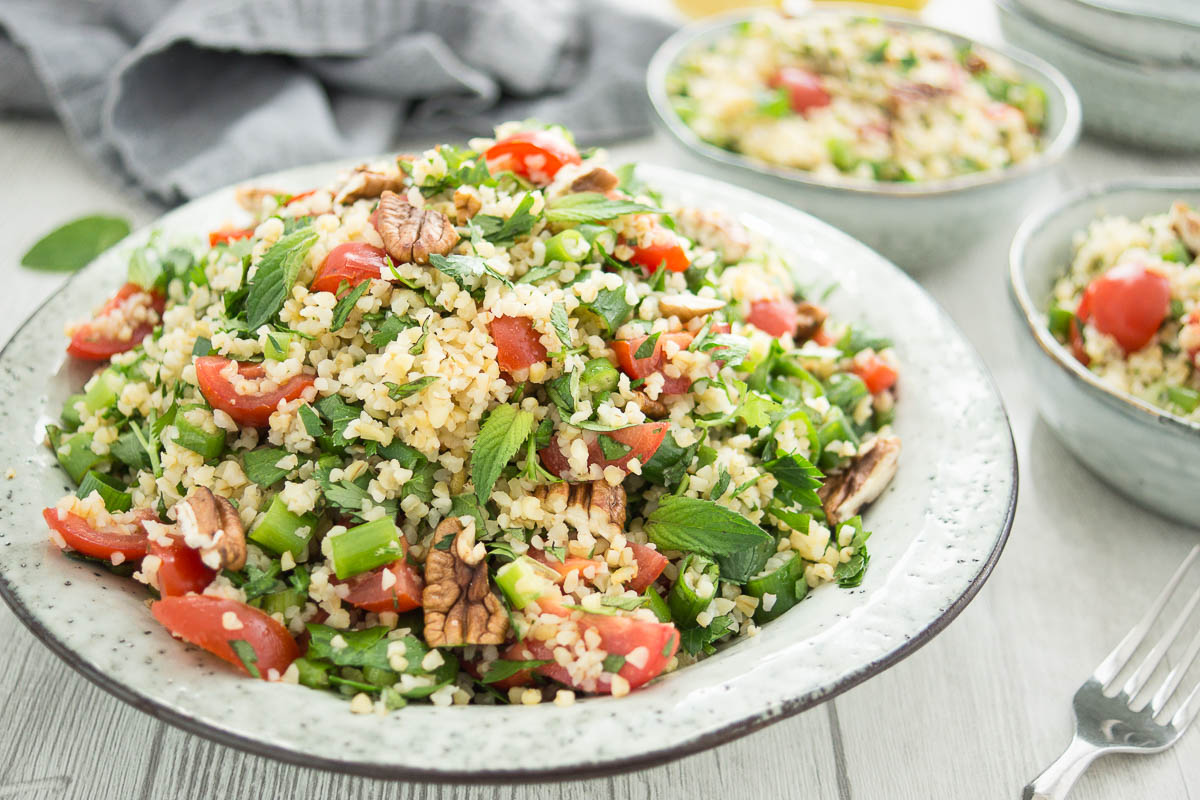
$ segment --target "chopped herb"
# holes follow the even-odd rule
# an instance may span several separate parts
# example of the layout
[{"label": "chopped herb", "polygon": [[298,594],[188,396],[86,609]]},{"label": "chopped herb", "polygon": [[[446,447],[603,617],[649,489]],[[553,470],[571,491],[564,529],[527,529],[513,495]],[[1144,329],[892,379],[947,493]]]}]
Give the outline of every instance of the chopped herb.
[{"label": "chopped herb", "polygon": [[657,343],[662,332],[655,332],[648,337],[639,345],[634,354],[635,359],[643,359],[650,358],[653,354]]},{"label": "chopped herb", "polygon": [[511,405],[501,405],[492,410],[480,429],[471,458],[471,472],[476,497],[480,504],[486,503],[491,494],[492,489],[504,466],[508,464],[532,431],[534,419],[533,414]]},{"label": "chopped herb", "polygon": [[318,233],[310,228],[302,228],[279,239],[260,259],[245,301],[245,311],[247,326],[252,330],[256,330],[277,315],[296,280],[305,258],[318,239]]},{"label": "chopped herb", "polygon": [[508,679],[523,671],[530,670],[552,663],[548,660],[509,660],[499,659],[492,662],[480,680],[482,683],[489,684]]},{"label": "chopped herb", "polygon": [[625,656],[616,654],[610,654],[602,660],[602,670],[606,672],[615,674],[619,672],[626,662]]},{"label": "chopped herb", "polygon": [[200,336],[195,341],[192,351],[192,357],[200,357],[207,356],[213,353],[212,343],[210,339],[206,337]]},{"label": "chopped herb", "polygon": [[506,219],[492,215],[478,214],[472,219],[469,225],[473,232],[477,229],[481,237],[494,244],[505,247],[511,246],[517,239],[530,233],[539,216],[531,214],[530,210],[534,203],[534,194],[527,193],[510,217]]},{"label": "chopped herb", "polygon": [[561,303],[554,303],[551,309],[550,320],[553,327],[560,341],[564,347],[571,347],[571,340],[568,319],[568,315],[565,306]]},{"label": "chopped herb", "polygon": [[370,287],[370,280],[364,280],[338,300],[333,310],[330,332],[340,330],[346,323],[357,302]]},{"label": "chopped herb", "polygon": [[255,678],[261,678],[262,676],[257,666],[257,654],[253,647],[248,641],[238,639],[236,640],[230,640],[229,644],[241,662],[243,666],[250,675]]},{"label": "chopped herb", "polygon": [[564,195],[550,202],[547,207],[546,220],[552,223],[592,223],[613,219],[624,215],[636,213],[662,213],[662,209],[626,200],[615,200],[597,192],[581,192]]},{"label": "chopped herb", "polygon": [[420,392],[438,380],[438,376],[426,376],[402,385],[391,382],[384,383],[388,388],[388,395],[390,399],[397,401]]}]

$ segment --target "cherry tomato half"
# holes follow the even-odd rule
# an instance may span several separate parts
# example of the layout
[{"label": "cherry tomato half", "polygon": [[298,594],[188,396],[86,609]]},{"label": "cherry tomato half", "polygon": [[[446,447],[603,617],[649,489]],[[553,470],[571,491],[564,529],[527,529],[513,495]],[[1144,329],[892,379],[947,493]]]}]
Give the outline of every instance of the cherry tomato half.
[{"label": "cherry tomato half", "polygon": [[54,508],[45,508],[42,515],[49,527],[59,535],[69,548],[90,557],[110,560],[119,552],[126,560],[137,561],[146,555],[148,547],[147,535],[143,523],[156,517],[153,512],[143,509],[131,513],[121,521],[126,523],[114,528],[97,529],[85,519],[73,513],[67,513],[60,518],[58,510]]},{"label": "cherry tomato half", "polygon": [[569,143],[560,137],[545,131],[523,131],[498,141],[484,153],[490,173],[510,171],[543,185],[549,184],[563,165],[581,163],[581,158],[577,150]]},{"label": "cherry tomato half", "polygon": [[898,374],[894,368],[872,351],[864,350],[854,355],[851,371],[865,382],[868,391],[872,394],[876,394],[892,387],[898,378]]},{"label": "cherry tomato half", "polygon": [[634,247],[634,252],[630,259],[630,263],[642,266],[649,274],[653,274],[661,266],[672,272],[683,272],[688,269],[690,262],[683,247],[672,232],[662,229],[655,234],[653,241],[643,246]]},{"label": "cherry tomato half", "polygon": [[769,300],[757,300],[752,302],[746,318],[747,322],[772,336],[781,337],[786,334],[794,334],[799,320],[799,314],[795,303],[789,297]]},{"label": "cherry tomato half", "polygon": [[[345,582],[349,587],[349,592],[343,600],[348,603],[364,610],[377,612],[390,611],[400,613],[420,607],[424,581],[416,569],[403,556],[394,562],[350,579]],[[385,578],[385,573],[390,573],[391,578]]]},{"label": "cherry tomato half", "polygon": [[348,242],[337,246],[330,251],[310,286],[310,291],[337,293],[344,281],[351,290],[367,280],[380,278],[387,262],[387,256],[383,249],[361,242]]},{"label": "cherry tomato half", "polygon": [[[667,342],[673,342],[681,349],[686,349],[691,343],[694,337],[690,333],[681,332],[661,334],[655,343],[651,355],[640,359],[635,357],[638,350],[648,337],[637,337],[630,339],[617,339],[612,342],[612,347],[622,371],[635,380],[647,377],[656,372],[662,372],[666,362],[664,348]],[[669,377],[664,374],[663,394],[682,394],[690,388],[691,379],[684,375]]]},{"label": "cherry tomato half", "polygon": [[239,424],[255,427],[268,426],[270,417],[281,401],[291,401],[300,397],[304,391],[313,385],[315,379],[313,375],[305,374],[293,377],[274,390],[262,393],[248,394],[239,394],[231,381],[222,372],[231,364],[236,364],[237,373],[244,379],[254,380],[265,377],[265,370],[261,363],[237,362],[220,356],[203,356],[195,359],[197,382],[201,392],[212,407],[224,411]]},{"label": "cherry tomato half", "polygon": [[533,326],[531,318],[519,316],[503,316],[494,318],[489,324],[489,332],[498,349],[497,362],[503,371],[510,373],[526,368],[537,362],[546,360],[547,351],[540,341],[540,335]]},{"label": "cherry tomato half", "polygon": [[1148,269],[1142,264],[1131,262],[1117,265],[1093,280],[1086,289],[1077,313],[1081,320],[1092,323],[1099,331],[1113,337],[1127,354],[1140,350],[1150,342],[1169,313],[1170,305],[1170,286],[1166,277]]},{"label": "cherry tomato half", "polygon": [[160,561],[157,571],[157,588],[162,597],[181,596],[191,592],[200,593],[213,581],[217,573],[202,562],[199,551],[187,546],[181,537],[171,536],[171,544],[165,545],[156,540],[149,540],[148,554],[157,557]]},{"label": "cherry tomato half", "polygon": [[220,244],[228,244],[236,240],[248,238],[254,234],[254,228],[248,228],[239,229],[231,228],[223,228],[209,233],[209,243],[210,247],[214,247]]},{"label": "cherry tomato half", "polygon": [[165,307],[165,298],[159,292],[148,292],[137,284],[131,282],[125,284],[99,310],[93,319],[78,326],[73,333],[67,348],[68,354],[81,359],[104,362],[116,354],[133,349],[154,330],[154,324],[148,321],[139,323],[128,339],[119,338],[104,330],[112,325],[118,325],[131,301],[144,301],[148,295],[148,303],[160,317]]},{"label": "cherry tomato half", "polygon": [[656,549],[649,546],[629,541],[628,546],[632,549],[637,565],[637,572],[635,576],[628,584],[629,588],[641,593],[655,581],[670,561]]},{"label": "cherry tomato half", "polygon": [[790,105],[795,114],[803,114],[813,108],[828,106],[831,102],[831,96],[823,87],[820,76],[810,71],[796,67],[786,66],[779,69],[770,79],[769,84],[772,88],[782,88],[788,92]]},{"label": "cherry tomato half", "polygon": [[286,628],[261,610],[233,600],[210,596],[193,594],[184,596],[166,597],[151,604],[152,615],[175,636],[209,651],[245,672],[249,671],[230,643],[239,640],[247,642],[253,650],[256,658],[253,665],[265,680],[273,671],[280,676],[299,655],[299,648]]}]

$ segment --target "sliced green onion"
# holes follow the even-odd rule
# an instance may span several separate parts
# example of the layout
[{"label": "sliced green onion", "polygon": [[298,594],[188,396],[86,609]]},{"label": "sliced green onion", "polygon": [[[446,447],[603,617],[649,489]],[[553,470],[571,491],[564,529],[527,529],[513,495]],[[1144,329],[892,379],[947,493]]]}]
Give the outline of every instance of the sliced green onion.
[{"label": "sliced green onion", "polygon": [[616,232],[612,228],[602,225],[589,223],[579,225],[575,230],[582,235],[593,249],[597,247],[606,252],[610,252],[615,248],[617,240]]},{"label": "sliced green onion", "polygon": [[284,616],[289,608],[296,608],[303,609],[307,599],[307,594],[293,588],[265,595],[262,599],[262,610],[269,615],[278,613]]},{"label": "sliced green onion", "polygon": [[710,559],[698,554],[693,553],[688,555],[680,565],[679,576],[668,593],[667,602],[673,619],[677,625],[683,628],[696,626],[696,617],[704,611],[716,596],[718,587],[719,571],[717,564]]},{"label": "sliced green onion", "polygon": [[330,687],[329,672],[330,666],[310,661],[304,658],[297,658],[293,663],[298,672],[298,682],[302,685],[312,688],[324,689]]},{"label": "sliced green onion", "polygon": [[503,591],[513,608],[522,609],[549,592],[557,579],[557,573],[552,569],[527,556],[523,555],[501,567],[496,574],[496,584]]},{"label": "sliced green onion", "polygon": [[860,377],[851,373],[839,373],[832,374],[827,381],[826,396],[829,402],[849,413],[861,399],[869,394],[866,384]]},{"label": "sliced green onion", "polygon": [[620,374],[615,366],[607,358],[595,358],[588,361],[581,372],[581,384],[587,387],[593,393],[614,391],[618,386]]},{"label": "sliced green onion", "polygon": [[1187,264],[1191,259],[1189,252],[1181,240],[1175,239],[1168,248],[1161,253],[1160,257],[1165,261]]},{"label": "sliced green onion", "polygon": [[1200,392],[1190,388],[1171,386],[1166,389],[1167,398],[1175,405],[1182,409],[1186,413],[1191,413],[1200,407]]},{"label": "sliced green onion", "polygon": [[[281,497],[277,494],[259,524],[249,534],[250,539],[272,552],[281,555],[288,551],[297,559],[301,559],[306,551],[318,520],[315,514],[298,515],[290,511]],[[334,537],[334,541],[342,537]]]},{"label": "sliced green onion", "polygon": [[82,422],[79,411],[76,409],[76,405],[85,398],[83,394],[73,394],[66,399],[60,417],[63,423],[67,428],[72,429],[78,428]]},{"label": "sliced green onion", "polygon": [[[746,593],[760,600],[754,615],[755,621],[761,624],[776,618],[797,604],[807,594],[807,585],[803,577],[803,562],[796,552],[789,550],[773,555],[759,574],[749,580],[746,585]],[[770,608],[764,608],[769,604]]]},{"label": "sliced green onion", "polygon": [[77,491],[77,497],[83,499],[87,497],[94,491],[99,493],[109,513],[117,513],[127,511],[132,507],[132,497],[119,482],[110,476],[90,469],[81,482]]},{"label": "sliced green onion", "polygon": [[670,622],[672,617],[670,608],[667,603],[653,586],[648,586],[643,593],[643,596],[648,598],[647,608],[653,612],[660,622]]},{"label": "sliced green onion", "polygon": [[587,239],[578,231],[574,229],[568,229],[552,236],[545,244],[545,258],[547,262],[554,261],[580,263],[591,252],[591,246]]},{"label": "sliced green onion", "polygon": [[192,405],[181,408],[175,419],[175,425],[178,432],[175,440],[176,444],[199,454],[207,461],[218,458],[224,450],[226,437],[224,431],[219,429],[215,432],[208,432],[201,427],[188,422],[185,412],[206,406]]},{"label": "sliced green onion", "polygon": [[840,408],[833,407],[825,422],[817,430],[820,445],[821,455],[819,467],[826,469],[834,467],[841,463],[842,457],[832,452],[826,451],[827,446],[834,441],[842,441],[849,442],[857,447],[861,441]]},{"label": "sliced green onion", "polygon": [[382,518],[352,528],[341,534],[330,537],[331,556],[337,578],[343,580],[390,563],[403,556],[404,552],[399,542],[397,529],[391,518]]},{"label": "sliced green onion", "polygon": [[1048,327],[1051,333],[1062,342],[1068,339],[1070,334],[1070,325],[1075,316],[1072,312],[1057,305],[1053,305],[1048,312]]},{"label": "sliced green onion", "polygon": [[103,456],[98,455],[92,451],[93,434],[80,432],[63,441],[57,449],[56,454],[61,465],[71,478],[74,483],[79,484],[90,470],[105,460]]},{"label": "sliced green onion", "polygon": [[83,396],[83,401],[88,412],[92,414],[111,407],[116,404],[120,394],[127,382],[126,378],[110,367],[99,374]]}]

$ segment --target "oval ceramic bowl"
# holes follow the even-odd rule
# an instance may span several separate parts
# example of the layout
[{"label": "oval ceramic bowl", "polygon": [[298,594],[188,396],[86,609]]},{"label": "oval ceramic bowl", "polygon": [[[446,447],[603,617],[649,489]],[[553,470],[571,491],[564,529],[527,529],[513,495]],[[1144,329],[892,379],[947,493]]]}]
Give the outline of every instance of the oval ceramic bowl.
[{"label": "oval ceramic bowl", "polygon": [[1165,66],[1123,59],[1073,39],[1070,35],[1017,6],[1010,0],[997,0],[1000,25],[1006,39],[1019,46],[1053,61],[1070,79],[1082,101],[1084,122],[1089,132],[1128,144],[1160,150],[1200,151],[1200,68],[1183,65]]},{"label": "oval ceramic bowl", "polygon": [[1113,488],[1151,510],[1193,526],[1200,526],[1200,461],[1195,457],[1200,445],[1200,426],[1114,389],[1080,363],[1049,332],[1046,316],[1055,282],[1066,272],[1071,257],[1073,235],[1099,216],[1120,215],[1136,219],[1151,213],[1164,213],[1176,198],[1200,205],[1200,181],[1167,180],[1113,183],[1080,191],[1055,208],[1024,223],[1014,240],[1010,255],[1009,290],[1021,353],[1031,372],[1041,415],[1073,454]]},{"label": "oval ceramic bowl", "polygon": [[[0,355],[0,410],[9,433],[0,444],[0,463],[18,468],[0,512],[0,591],[22,620],[56,653],[98,685],[156,717],[220,742],[308,766],[379,776],[434,780],[521,780],[541,776],[578,777],[639,767],[698,751],[807,708],[890,666],[928,640],[964,607],[990,572],[1010,529],[1016,494],[1015,454],[1003,406],[981,361],[942,310],[911,280],[867,248],[813,218],[735,187],[670,169],[643,167],[640,176],[679,202],[727,208],[804,259],[796,266],[803,277],[841,283],[830,304],[834,313],[891,335],[904,369],[896,427],[905,442],[901,469],[890,489],[869,511],[872,562],[861,587],[848,591],[829,585],[759,633],[624,698],[587,698],[570,707],[409,707],[387,717],[351,714],[344,699],[307,688],[245,679],[214,657],[172,639],[147,613],[144,592],[129,582],[64,557],[48,542],[39,511],[69,489],[39,430],[84,377],[63,357],[62,321],[83,317],[123,280],[128,254],[150,234],[142,229],[80,273],[31,317]],[[227,222],[235,205],[230,188],[170,212],[157,225],[168,234],[201,234]],[[297,192],[334,179],[335,164],[271,175],[255,183]]]},{"label": "oval ceramic bowl", "polygon": [[[893,183],[817,177],[806,171],[771,165],[716,146],[701,139],[672,109],[666,88],[668,76],[685,53],[721,38],[733,27],[755,16],[744,12],[690,25],[675,33],[657,50],[647,73],[647,90],[661,124],[698,160],[697,168],[711,173],[715,164],[722,177],[769,195],[826,220],[868,244],[911,272],[947,262],[985,229],[1009,222],[1015,226],[1022,201],[1052,176],[1052,169],[1079,139],[1080,103],[1070,84],[1055,68],[1035,57],[1011,48],[983,45],[1011,59],[1023,75],[1044,87],[1048,101],[1045,143],[1041,152],[1027,161],[1004,170],[919,183]],[[938,32],[960,45],[977,43],[953,33],[906,18],[884,16],[863,7],[823,7],[814,13],[840,13],[849,16],[871,15],[900,26]]]}]

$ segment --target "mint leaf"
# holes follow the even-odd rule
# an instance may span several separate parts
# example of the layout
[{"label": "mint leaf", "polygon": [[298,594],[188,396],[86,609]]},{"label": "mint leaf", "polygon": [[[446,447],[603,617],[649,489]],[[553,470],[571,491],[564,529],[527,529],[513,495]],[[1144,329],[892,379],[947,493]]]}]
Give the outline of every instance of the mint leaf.
[{"label": "mint leaf", "polygon": [[519,278],[517,279],[516,283],[526,283],[533,284],[558,274],[561,270],[561,266],[543,265],[532,268]]},{"label": "mint leaf", "polygon": [[125,237],[130,231],[130,223],[122,218],[103,215],[93,215],[79,218],[64,224],[44,236],[23,255],[20,263],[29,268],[48,271],[75,271],[83,267],[104,251]]},{"label": "mint leaf", "polygon": [[298,230],[281,238],[262,256],[250,284],[245,303],[245,313],[248,326],[252,331],[267,323],[279,313],[292,287],[308,253],[318,239],[318,233],[310,227]]},{"label": "mint leaf", "polygon": [[348,444],[348,440],[345,436],[346,429],[351,422],[359,418],[360,410],[357,406],[348,404],[341,396],[334,394],[318,400],[315,404],[316,409],[330,422],[332,433],[333,444],[338,447],[343,447]]},{"label": "mint leaf", "polygon": [[[765,542],[773,542],[771,535],[743,516],[712,501],[680,496],[667,496],[662,499],[660,506],[649,515],[644,526],[648,538],[662,550],[674,550],[699,553],[711,557],[729,556],[748,549],[763,547]],[[722,577],[734,582],[743,583],[755,574],[744,563],[739,569]]]},{"label": "mint leaf", "polygon": [[619,327],[631,317],[634,307],[626,301],[626,290],[623,286],[617,289],[606,289],[599,291],[595,300],[589,303],[581,304],[581,308],[595,316],[605,329],[606,334],[613,335]]},{"label": "mint leaf", "polygon": [[662,209],[626,200],[614,200],[595,192],[571,193],[555,199],[548,204],[546,212],[546,220],[553,223],[590,223],[613,219],[627,214],[638,213],[663,213]]},{"label": "mint leaf", "polygon": [[567,311],[562,303],[555,303],[552,307],[550,317],[551,324],[563,346],[568,349],[571,345],[571,339],[570,335]]},{"label": "mint leaf", "polygon": [[800,454],[790,454],[762,463],[761,468],[770,473],[778,480],[775,496],[786,506],[798,506],[808,508],[818,508],[822,505],[816,491],[822,486],[823,473]]},{"label": "mint leaf", "polygon": [[478,231],[483,238],[499,246],[511,246],[517,238],[528,235],[539,217],[530,213],[534,200],[534,195],[528,192],[508,220],[492,215],[478,214],[472,219],[469,225],[473,232]]},{"label": "mint leaf", "polygon": [[499,405],[491,412],[481,428],[476,439],[471,460],[471,471],[476,497],[480,505],[486,503],[501,472],[517,452],[532,431],[534,419],[533,414],[511,405]]},{"label": "mint leaf", "polygon": [[498,659],[491,664],[480,680],[482,683],[489,684],[504,680],[526,670],[531,670],[553,662],[546,660],[510,660]]},{"label": "mint leaf", "polygon": [[402,385],[391,382],[384,383],[388,388],[388,395],[391,399],[396,401],[420,392],[427,387],[438,380],[438,376],[426,376]]},{"label": "mint leaf", "polygon": [[250,481],[264,488],[270,487],[287,475],[291,471],[275,467],[276,463],[287,455],[287,451],[281,448],[265,448],[243,453],[243,470]]},{"label": "mint leaf", "polygon": [[298,412],[302,423],[308,435],[315,438],[324,434],[324,430],[323,425],[316,411],[309,404],[305,404],[300,407]]},{"label": "mint leaf", "polygon": [[393,314],[388,314],[369,337],[372,346],[378,349],[382,349],[388,344],[395,340],[402,331],[411,327],[417,327],[416,323],[410,319]]},{"label": "mint leaf", "polygon": [[334,307],[330,329],[331,332],[339,330],[344,326],[357,302],[370,286],[370,280],[363,280],[352,290],[340,298]]},{"label": "mint leaf", "polygon": [[656,344],[660,337],[661,332],[655,332],[644,340],[638,347],[634,354],[634,359],[645,359],[651,357],[654,352]]}]

